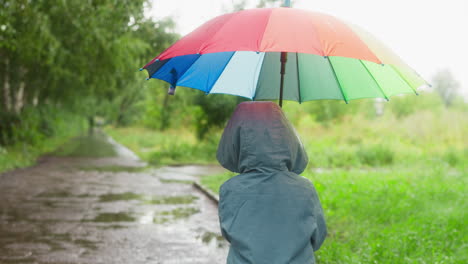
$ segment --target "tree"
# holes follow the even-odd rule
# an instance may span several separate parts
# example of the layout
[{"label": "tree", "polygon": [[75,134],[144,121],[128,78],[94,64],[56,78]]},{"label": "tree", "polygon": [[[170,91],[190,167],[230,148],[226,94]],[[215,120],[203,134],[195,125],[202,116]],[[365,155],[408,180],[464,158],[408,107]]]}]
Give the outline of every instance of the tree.
[{"label": "tree", "polygon": [[147,59],[150,53],[159,52],[175,39],[174,34],[167,30],[173,22],[169,20],[154,22],[144,17],[143,10],[145,0],[106,0],[92,1],[70,0],[0,0],[0,125],[0,134],[9,134],[16,127],[21,127],[22,108],[40,108],[51,105],[58,109],[69,110],[87,116],[90,120],[96,115],[106,114],[110,104],[117,104],[119,113],[115,118],[121,121],[138,97],[134,93],[142,84],[135,79],[142,77],[135,72]]},{"label": "tree", "polygon": [[458,91],[460,87],[460,83],[455,79],[453,75],[448,69],[445,69],[440,71],[435,74],[432,81],[434,90],[439,94],[443,101],[446,107],[450,107],[454,101],[457,96]]}]

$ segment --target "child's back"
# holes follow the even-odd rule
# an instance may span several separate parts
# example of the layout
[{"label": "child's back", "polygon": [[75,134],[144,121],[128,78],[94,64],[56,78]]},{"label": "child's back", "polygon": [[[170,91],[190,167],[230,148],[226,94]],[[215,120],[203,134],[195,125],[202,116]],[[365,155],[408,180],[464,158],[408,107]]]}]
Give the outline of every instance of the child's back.
[{"label": "child's back", "polygon": [[241,174],[232,178],[221,186],[220,193],[219,215],[223,235],[231,244],[227,263],[281,264],[292,263],[315,263],[313,250],[318,250],[326,235],[326,229],[321,206],[315,190],[310,181],[298,175],[304,170],[307,163],[307,156],[300,141],[279,107],[269,102],[248,102],[239,105],[224,132],[218,150],[218,159],[225,168]]}]

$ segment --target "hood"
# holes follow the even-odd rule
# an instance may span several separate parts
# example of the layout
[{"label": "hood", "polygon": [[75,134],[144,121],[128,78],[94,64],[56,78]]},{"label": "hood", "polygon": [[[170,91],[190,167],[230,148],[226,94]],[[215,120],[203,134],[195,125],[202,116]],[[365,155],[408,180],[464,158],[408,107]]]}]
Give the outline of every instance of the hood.
[{"label": "hood", "polygon": [[224,131],[217,150],[217,158],[219,162],[224,168],[237,173],[243,173],[251,171],[271,171],[275,170],[290,171],[299,174],[303,172],[308,162],[308,158],[303,146],[294,128],[286,118],[279,106],[272,102],[243,102],[238,105],[227,125]]}]

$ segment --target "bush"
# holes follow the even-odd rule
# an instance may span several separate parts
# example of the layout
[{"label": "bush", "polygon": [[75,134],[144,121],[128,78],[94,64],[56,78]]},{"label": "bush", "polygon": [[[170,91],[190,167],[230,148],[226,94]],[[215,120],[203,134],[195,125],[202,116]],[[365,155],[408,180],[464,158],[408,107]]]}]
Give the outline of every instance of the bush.
[{"label": "bush", "polygon": [[393,164],[395,155],[393,151],[388,147],[384,145],[376,144],[368,146],[361,145],[356,153],[356,155],[361,163],[361,164],[365,165],[374,166],[382,166],[389,165]]},{"label": "bush", "polygon": [[86,124],[85,119],[77,115],[55,107],[48,106],[44,106],[40,108],[26,108],[20,115],[4,113],[0,113],[0,172],[16,168],[24,167],[33,164],[36,158],[44,153],[52,151],[71,137],[83,132],[86,128]]}]

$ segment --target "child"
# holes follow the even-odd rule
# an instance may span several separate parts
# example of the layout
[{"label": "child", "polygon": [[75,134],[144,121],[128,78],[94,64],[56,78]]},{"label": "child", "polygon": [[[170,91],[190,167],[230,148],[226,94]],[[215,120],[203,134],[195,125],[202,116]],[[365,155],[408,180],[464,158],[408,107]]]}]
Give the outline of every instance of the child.
[{"label": "child", "polygon": [[240,174],[225,182],[220,189],[219,215],[222,234],[231,243],[227,260],[228,264],[246,263],[259,264],[315,264],[314,251],[319,249],[326,236],[326,227],[322,209],[315,188],[309,180],[298,175],[304,171],[308,161],[307,155],[294,129],[278,106],[271,102],[245,102],[239,104],[225,129],[218,147],[217,158],[221,165],[227,169]]}]

